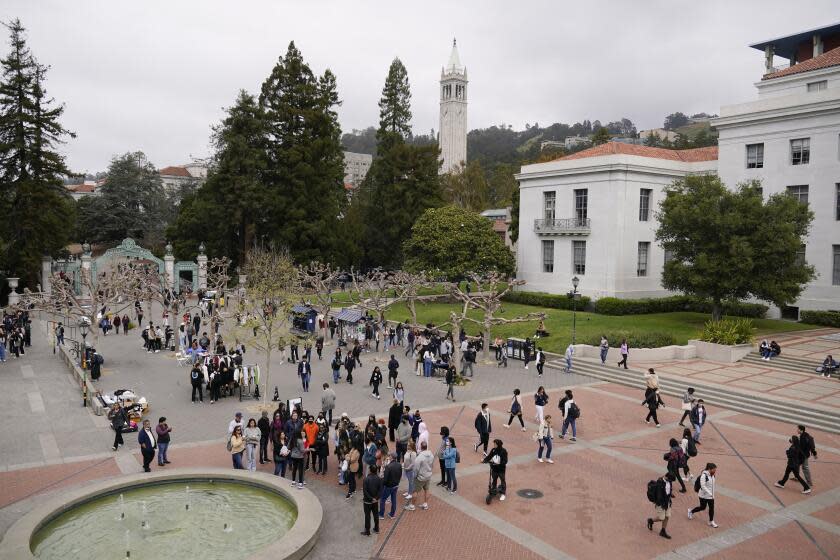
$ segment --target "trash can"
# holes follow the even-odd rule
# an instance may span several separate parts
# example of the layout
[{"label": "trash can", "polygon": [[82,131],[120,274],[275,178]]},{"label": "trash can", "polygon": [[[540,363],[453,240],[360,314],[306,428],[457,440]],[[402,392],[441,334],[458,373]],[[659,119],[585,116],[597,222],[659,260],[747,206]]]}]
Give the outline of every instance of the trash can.
[{"label": "trash can", "polygon": [[516,338],[507,338],[505,345],[505,351],[508,358],[523,360],[524,361],[526,342],[524,339]]}]

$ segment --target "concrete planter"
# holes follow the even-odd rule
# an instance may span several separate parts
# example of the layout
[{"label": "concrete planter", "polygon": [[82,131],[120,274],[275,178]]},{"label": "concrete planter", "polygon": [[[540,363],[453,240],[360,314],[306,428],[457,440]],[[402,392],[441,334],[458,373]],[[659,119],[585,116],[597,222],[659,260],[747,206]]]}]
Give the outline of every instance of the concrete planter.
[{"label": "concrete planter", "polygon": [[753,344],[725,345],[696,340],[689,340],[688,343],[696,348],[696,357],[707,360],[726,363],[733,363],[739,361],[753,350]]}]

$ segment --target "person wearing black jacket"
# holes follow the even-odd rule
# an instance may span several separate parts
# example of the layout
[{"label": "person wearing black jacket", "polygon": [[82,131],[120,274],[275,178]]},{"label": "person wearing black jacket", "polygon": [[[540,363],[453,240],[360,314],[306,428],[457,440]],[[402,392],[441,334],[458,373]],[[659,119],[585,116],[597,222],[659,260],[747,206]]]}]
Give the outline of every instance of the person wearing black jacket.
[{"label": "person wearing black jacket", "polygon": [[662,526],[659,535],[667,539],[672,539],[666,530],[671,514],[671,508],[673,495],[672,490],[673,484],[675,477],[673,473],[669,472],[664,476],[657,479],[656,492],[655,510],[656,518],[647,518],[647,527],[651,532],[655,523],[661,522]]},{"label": "person wearing black jacket", "polygon": [[445,377],[445,382],[447,386],[447,391],[446,396],[447,400],[451,399],[454,403],[454,387],[456,375],[456,372],[454,364],[450,364],[446,370]]},{"label": "person wearing black jacket", "polygon": [[783,488],[790,476],[792,474],[797,481],[799,481],[803,488],[802,493],[807,494],[811,493],[810,485],[800,476],[799,471],[804,458],[801,448],[800,438],[797,436],[792,436],[789,441],[790,445],[786,452],[787,461],[786,469],[782,479],[775,483],[775,487]]},{"label": "person wearing black jacket", "polygon": [[396,382],[398,375],[399,362],[396,359],[393,353],[388,363],[388,388],[393,388],[396,384]]},{"label": "person wearing black jacket", "polygon": [[196,392],[198,393],[199,401],[203,403],[203,396],[202,385],[204,381],[203,373],[197,364],[193,366],[193,367],[190,373],[190,380],[192,389],[191,402],[196,402]]},{"label": "person wearing black jacket", "polygon": [[260,464],[263,464],[269,461],[268,456],[268,445],[271,428],[271,423],[269,419],[267,411],[263,411],[260,420],[256,423],[261,432],[260,445]]},{"label": "person wearing black jacket", "polygon": [[378,475],[378,466],[374,464],[370,466],[370,470],[363,482],[363,506],[365,521],[365,530],[361,532],[361,535],[370,536],[371,515],[373,516],[374,524],[374,532],[379,534],[379,517],[377,507],[382,494],[383,486],[383,481]]},{"label": "person wearing black jacket", "polygon": [[389,409],[388,420],[388,426],[389,440],[394,443],[395,440],[395,432],[401,423],[402,419],[403,408],[398,400],[394,399],[392,405]]},{"label": "person wearing black jacket", "polygon": [[352,372],[355,367],[355,359],[352,354],[348,352],[345,359],[344,364],[345,368],[347,372],[347,377],[346,379],[348,383],[352,385],[353,381]]},{"label": "person wearing black jacket", "polygon": [[665,407],[665,405],[661,398],[658,389],[649,394],[641,404],[648,407],[649,411],[644,421],[649,425],[651,417],[658,429],[660,425],[657,416],[657,409],[661,406]]},{"label": "person wearing black jacket", "polygon": [[474,424],[480,440],[474,446],[474,450],[476,453],[479,446],[483,446],[483,452],[486,457],[488,453],[488,448],[489,436],[492,431],[492,425],[488,405],[487,403],[482,403],[481,410],[476,416]]},{"label": "person wearing black jacket", "polygon": [[391,505],[389,516],[392,520],[395,518],[397,503],[397,493],[402,475],[402,467],[395,452],[391,452],[389,455],[390,460],[384,468],[382,482],[383,488],[380,500],[379,517],[384,519],[386,502],[390,499]]},{"label": "person wearing black jacket", "polygon": [[372,386],[372,391],[371,396],[375,397],[376,399],[380,399],[379,386],[382,381],[382,374],[380,368],[377,366],[375,366],[370,378],[369,382],[369,386]]},{"label": "person wearing black jacket", "polygon": [[508,459],[508,451],[504,449],[502,440],[494,439],[494,448],[484,457],[483,462],[490,465],[491,478],[490,489],[490,496],[499,493],[501,502],[506,499],[506,483],[505,476]]},{"label": "person wearing black jacket", "polygon": [[798,425],[799,442],[803,460],[802,463],[802,473],[805,480],[810,487],[813,487],[809,464],[809,460],[812,456],[816,461],[817,457],[817,452],[815,446],[815,440],[806,430],[805,425]]}]

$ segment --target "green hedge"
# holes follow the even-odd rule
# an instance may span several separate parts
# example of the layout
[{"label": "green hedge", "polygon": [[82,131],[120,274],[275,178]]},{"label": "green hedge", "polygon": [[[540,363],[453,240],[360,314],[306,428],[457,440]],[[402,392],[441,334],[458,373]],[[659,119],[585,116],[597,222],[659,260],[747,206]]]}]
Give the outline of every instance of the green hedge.
[{"label": "green hedge", "polygon": [[[539,292],[512,291],[505,295],[503,300],[508,302],[541,307],[558,309],[571,310],[573,307],[573,301],[565,294],[551,294]],[[581,311],[588,308],[591,303],[590,297],[581,296],[576,303],[576,308]]]},{"label": "green hedge", "polygon": [[[682,296],[678,295],[662,298],[628,299],[622,299],[610,297],[601,298],[593,303],[594,312],[606,315],[631,315],[688,311],[704,313],[712,313],[712,301],[690,296]],[[723,311],[725,315],[755,318],[765,317],[768,307],[761,304],[728,301],[723,303]]]},{"label": "green hedge", "polygon": [[[631,355],[634,348],[657,348],[676,344],[676,339],[672,334],[663,332],[646,332],[618,331],[611,331],[604,334],[609,342],[610,347],[614,349],[620,346],[622,339],[626,339],[630,349]],[[600,345],[600,335],[596,335],[580,340],[581,343],[596,346]]]},{"label": "green hedge", "polygon": [[840,328],[840,311],[807,311],[800,311],[800,321],[804,323]]}]

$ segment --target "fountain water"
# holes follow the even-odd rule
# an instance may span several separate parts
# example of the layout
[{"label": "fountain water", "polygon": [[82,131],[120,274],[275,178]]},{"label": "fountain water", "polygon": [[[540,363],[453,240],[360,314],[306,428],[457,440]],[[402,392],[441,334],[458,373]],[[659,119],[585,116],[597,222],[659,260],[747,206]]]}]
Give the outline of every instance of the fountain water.
[{"label": "fountain water", "polygon": [[142,528],[147,530],[150,528],[147,519],[147,508],[146,503],[144,500],[142,503],[142,519],[141,526]]},{"label": "fountain water", "polygon": [[186,501],[185,510],[189,512],[190,506],[190,492],[189,485],[186,485]]},{"label": "fountain water", "polygon": [[121,521],[125,519],[125,516],[124,497],[122,493],[119,496],[119,506],[120,514],[117,520]]},{"label": "fountain water", "polygon": [[125,540],[126,558],[130,558],[130,530],[127,529],[125,532]]},{"label": "fountain water", "polygon": [[233,531],[232,523],[228,522],[231,518],[231,509],[229,504],[225,504],[224,510],[224,514],[226,521],[224,524],[223,532],[229,533]]}]

